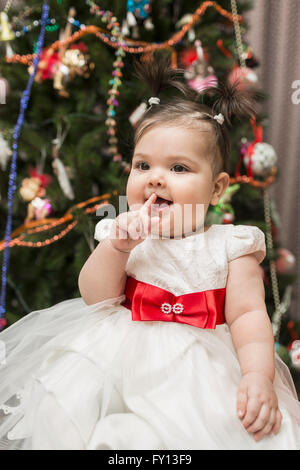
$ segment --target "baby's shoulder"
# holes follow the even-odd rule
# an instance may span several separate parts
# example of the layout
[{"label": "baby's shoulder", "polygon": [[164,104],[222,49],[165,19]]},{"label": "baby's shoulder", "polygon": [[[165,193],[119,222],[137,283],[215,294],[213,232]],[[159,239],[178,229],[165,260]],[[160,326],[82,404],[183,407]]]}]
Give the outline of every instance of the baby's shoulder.
[{"label": "baby's shoulder", "polygon": [[223,224],[218,226],[224,235],[227,258],[228,262],[245,255],[254,253],[259,263],[261,263],[266,255],[266,245],[264,232],[256,226],[250,225]]}]

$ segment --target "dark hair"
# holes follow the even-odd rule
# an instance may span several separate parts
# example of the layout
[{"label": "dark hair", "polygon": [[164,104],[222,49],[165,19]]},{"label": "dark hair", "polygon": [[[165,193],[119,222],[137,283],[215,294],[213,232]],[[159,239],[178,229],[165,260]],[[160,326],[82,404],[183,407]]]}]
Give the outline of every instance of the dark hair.
[{"label": "dark hair", "polygon": [[[171,67],[169,56],[163,55],[158,59],[141,62],[137,59],[133,59],[134,75],[147,84],[153,97],[159,97],[162,90],[173,86],[182,92],[185,96],[176,96],[165,100],[161,100],[159,105],[154,104],[148,108],[142,116],[135,129],[133,138],[134,148],[146,131],[156,126],[163,125],[171,125],[192,128],[202,128],[205,121],[209,126],[204,125],[209,132],[211,139],[208,155],[214,177],[223,170],[229,173],[229,166],[231,149],[229,132],[226,125],[231,126],[231,120],[233,116],[239,118],[255,115],[256,111],[256,105],[251,91],[239,89],[237,80],[233,84],[218,81],[218,86],[206,88],[203,92],[217,95],[212,107],[198,102],[204,96],[194,91],[185,83],[180,81],[179,77],[183,75],[184,69]],[[223,125],[218,123],[214,115],[223,113],[224,119]]]}]

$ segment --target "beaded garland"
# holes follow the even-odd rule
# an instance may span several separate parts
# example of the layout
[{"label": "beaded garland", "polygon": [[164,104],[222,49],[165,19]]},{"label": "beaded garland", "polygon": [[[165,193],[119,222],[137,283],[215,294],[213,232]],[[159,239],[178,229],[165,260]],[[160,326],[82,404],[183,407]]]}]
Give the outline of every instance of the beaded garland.
[{"label": "beaded garland", "polygon": [[[78,223],[75,221],[68,225],[67,228],[52,237],[41,242],[32,242],[22,241],[26,234],[32,234],[40,232],[46,232],[67,222],[72,220],[73,216],[71,212],[73,208],[83,208],[84,206],[103,200],[105,200],[99,204],[98,202],[93,206],[85,209],[85,213],[90,214],[96,212],[99,207],[109,204],[109,199],[111,195],[108,193],[103,195],[91,198],[86,201],[77,204],[68,210],[64,216],[58,219],[52,218],[48,218],[35,221],[31,221],[25,225],[23,225],[16,229],[12,234],[13,239],[9,242],[9,246],[12,247],[16,245],[19,246],[35,247],[37,248],[48,245],[62,238]],[[4,249],[5,240],[0,242],[0,252]],[[113,191],[112,194],[116,195],[118,191]]]},{"label": "beaded garland", "polygon": [[[27,33],[40,26],[41,24],[41,20],[36,20],[32,22],[34,23],[25,26],[20,30],[15,30],[15,36],[18,38],[23,36]],[[59,26],[56,22],[56,18],[52,18],[47,20],[47,24],[45,28],[46,31],[49,32],[56,31],[59,27]]]},{"label": "beaded garland", "polygon": [[5,235],[5,244],[2,269],[2,281],[0,301],[0,330],[6,326],[6,320],[4,317],[5,309],[7,272],[9,267],[10,250],[8,245],[11,238],[12,215],[13,207],[14,195],[16,188],[16,175],[18,148],[18,141],[24,119],[25,111],[27,107],[35,74],[36,74],[40,54],[43,46],[45,33],[45,28],[48,16],[49,7],[45,2],[43,5],[41,23],[41,28],[37,46],[37,54],[34,60],[34,69],[32,74],[29,78],[27,85],[20,102],[20,110],[16,126],[15,127],[13,135],[13,144],[12,146],[13,150],[11,166],[9,178],[8,197],[8,211]]},{"label": "beaded garland", "polygon": [[[109,11],[101,10],[100,7],[89,0],[87,0],[86,4],[90,5],[90,12],[100,17],[103,23],[107,23],[107,30],[111,31],[111,34],[119,45],[115,53],[116,59],[113,63],[114,69],[112,73],[112,78],[108,83],[112,86],[108,93],[110,96],[107,102],[108,108],[106,112],[107,116],[105,123],[108,129],[107,133],[109,137],[108,141],[110,145],[109,149],[109,153],[113,155],[113,161],[124,167],[124,173],[130,173],[130,165],[127,163],[122,161],[122,156],[118,151],[118,141],[115,128],[116,126],[116,121],[114,118],[116,114],[115,107],[118,107],[119,104],[116,98],[119,94],[118,88],[122,84],[121,80],[122,74],[121,70],[124,66],[122,59],[125,55],[123,47],[125,45],[119,24],[116,17]],[[99,32],[95,34],[98,36]]]}]

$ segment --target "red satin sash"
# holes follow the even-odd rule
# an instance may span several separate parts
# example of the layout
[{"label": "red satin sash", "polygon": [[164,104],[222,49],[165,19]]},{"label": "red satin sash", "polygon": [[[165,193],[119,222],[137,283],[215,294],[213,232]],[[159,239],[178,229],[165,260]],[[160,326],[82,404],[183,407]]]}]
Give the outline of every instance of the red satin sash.
[{"label": "red satin sash", "polygon": [[200,328],[209,329],[215,329],[216,325],[225,323],[224,309],[226,288],[216,289],[176,296],[168,291],[153,285],[139,281],[129,276],[126,281],[125,292],[126,298],[121,304],[132,311],[132,321],[169,321],[189,324]]}]

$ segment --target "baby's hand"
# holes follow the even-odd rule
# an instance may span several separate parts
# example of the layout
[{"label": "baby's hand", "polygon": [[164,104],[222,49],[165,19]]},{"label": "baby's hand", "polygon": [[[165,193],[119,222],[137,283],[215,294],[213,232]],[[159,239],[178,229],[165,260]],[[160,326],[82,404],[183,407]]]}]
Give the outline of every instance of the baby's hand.
[{"label": "baby's hand", "polygon": [[282,415],[278,407],[278,400],[274,389],[273,384],[269,378],[262,374],[254,372],[249,372],[244,375],[238,388],[237,399],[237,413],[239,418],[243,420],[242,423],[247,432],[254,434],[255,441],[259,441],[263,437],[268,434],[276,434],[279,430],[281,425]]},{"label": "baby's hand", "polygon": [[[151,231],[155,227],[158,225],[160,218],[157,214],[155,217],[151,211],[151,205],[156,201],[157,196],[154,192],[140,209],[122,213],[116,218],[112,228],[112,234],[115,235],[110,238],[110,240],[113,246],[120,251],[129,252],[137,245],[141,243]],[[155,206],[153,206],[152,210],[156,210]]]}]

